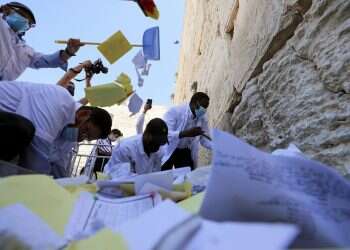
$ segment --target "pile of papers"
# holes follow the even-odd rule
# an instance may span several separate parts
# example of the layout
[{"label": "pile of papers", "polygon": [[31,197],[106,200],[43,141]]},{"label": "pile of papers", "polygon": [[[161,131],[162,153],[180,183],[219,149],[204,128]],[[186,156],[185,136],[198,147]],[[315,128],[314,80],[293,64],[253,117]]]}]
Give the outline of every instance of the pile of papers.
[{"label": "pile of papers", "polygon": [[318,247],[350,247],[350,183],[333,169],[318,162],[310,160],[300,154],[284,155],[274,155],[262,152],[247,144],[230,134],[215,130],[214,139],[213,166],[205,197],[199,214],[207,219],[217,221],[266,222],[279,222],[297,225],[301,232],[299,236],[293,244],[293,247],[301,248]]},{"label": "pile of papers", "polygon": [[155,208],[145,213],[138,218],[121,227],[119,231],[126,241],[130,250],[145,249],[162,249],[166,250],[179,249],[194,249],[192,250],[206,249],[282,249],[288,246],[290,242],[294,239],[298,231],[295,226],[280,224],[264,224],[252,223],[248,224],[240,223],[217,223],[195,217],[191,217],[189,213],[180,208],[174,203],[170,201],[165,201]]},{"label": "pile of papers", "polygon": [[[87,192],[71,193],[66,190],[67,186],[87,183],[86,178],[66,179],[55,181],[49,177],[32,175],[11,177],[0,180],[0,235],[7,234],[13,236],[25,245],[34,249],[66,248],[71,249],[110,249],[110,246],[120,249],[202,249],[282,249],[289,248],[350,247],[350,183],[331,168],[306,158],[302,153],[289,148],[289,154],[271,154],[260,151],[229,134],[216,130],[213,139],[214,150],[212,167],[204,168],[190,173],[188,168],[144,175],[123,177],[124,179],[101,181],[96,184],[100,190],[126,183],[132,184],[132,190],[136,195],[129,197],[118,196],[113,189],[109,197],[100,192]],[[190,179],[198,186],[207,186],[206,192],[198,195],[183,204],[196,214],[200,206],[198,215],[191,214],[169,200],[162,201],[157,192],[174,189],[174,183],[181,183]],[[81,248],[74,248],[81,241]]]}]

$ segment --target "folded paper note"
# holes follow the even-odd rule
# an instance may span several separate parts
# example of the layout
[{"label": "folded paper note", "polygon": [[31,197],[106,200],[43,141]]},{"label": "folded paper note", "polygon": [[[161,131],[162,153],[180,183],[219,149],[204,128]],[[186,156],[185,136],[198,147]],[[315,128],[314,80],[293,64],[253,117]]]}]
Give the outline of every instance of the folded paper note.
[{"label": "folded paper note", "polygon": [[63,235],[65,225],[68,221],[72,209],[74,204],[74,198],[68,191],[56,184],[56,182],[50,177],[43,175],[24,175],[20,176],[16,176],[3,178],[0,183],[0,208],[15,203],[20,203],[24,205],[44,220],[53,230],[61,235]]},{"label": "folded paper note", "polygon": [[130,97],[129,101],[128,108],[131,113],[134,114],[138,113],[141,109],[143,102],[143,100],[135,93]]},{"label": "folded paper note", "polygon": [[104,84],[99,85],[87,88],[85,90],[86,97],[89,101],[92,106],[98,106],[102,107],[111,106],[115,104],[121,104],[125,100],[133,93],[133,89],[130,78],[126,74],[122,73],[118,76],[117,80],[110,83]]},{"label": "folded paper note", "polygon": [[97,47],[98,49],[109,62],[111,65],[115,62],[133,48],[132,47],[132,46],[126,38],[121,31],[118,31],[102,43]]},{"label": "folded paper note", "polygon": [[123,87],[127,95],[129,95],[133,90],[133,89],[130,77],[124,73],[121,73],[116,80],[116,82],[120,83]]}]

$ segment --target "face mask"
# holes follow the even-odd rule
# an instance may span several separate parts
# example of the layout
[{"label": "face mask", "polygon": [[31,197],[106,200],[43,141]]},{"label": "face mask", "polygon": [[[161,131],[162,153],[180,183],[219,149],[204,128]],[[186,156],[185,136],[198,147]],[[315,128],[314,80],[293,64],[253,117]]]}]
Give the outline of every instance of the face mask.
[{"label": "face mask", "polygon": [[18,34],[23,33],[29,29],[30,28],[29,23],[29,22],[27,19],[16,12],[12,12],[12,13],[5,17],[5,19],[9,26]]},{"label": "face mask", "polygon": [[198,107],[200,108],[195,109],[195,112],[196,118],[200,118],[201,117],[206,113],[206,109],[201,106]]},{"label": "face mask", "polygon": [[66,126],[63,130],[61,134],[61,137],[68,141],[73,142],[77,142],[78,140],[78,135],[79,131],[78,128],[70,127]]}]

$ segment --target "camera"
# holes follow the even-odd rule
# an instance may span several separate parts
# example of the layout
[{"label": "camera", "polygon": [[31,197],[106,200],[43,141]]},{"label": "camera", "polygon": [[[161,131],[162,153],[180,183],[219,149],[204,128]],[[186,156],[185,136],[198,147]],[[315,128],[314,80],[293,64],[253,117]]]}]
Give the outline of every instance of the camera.
[{"label": "camera", "polygon": [[94,74],[98,74],[102,72],[104,74],[108,73],[108,68],[104,66],[101,59],[98,59],[89,67],[85,69],[87,76],[91,77]]}]

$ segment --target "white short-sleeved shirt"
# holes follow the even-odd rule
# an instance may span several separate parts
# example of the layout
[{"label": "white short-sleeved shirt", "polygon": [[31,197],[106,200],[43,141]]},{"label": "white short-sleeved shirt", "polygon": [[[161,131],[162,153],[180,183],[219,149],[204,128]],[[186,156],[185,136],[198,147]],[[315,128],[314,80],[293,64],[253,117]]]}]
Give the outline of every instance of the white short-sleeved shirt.
[{"label": "white short-sleeved shirt", "polygon": [[75,119],[76,103],[72,97],[66,89],[54,84],[41,84],[24,82],[6,81],[2,81],[0,84],[0,110],[3,111],[15,113],[24,116],[32,122],[36,130],[34,135],[50,143],[52,143],[58,136],[66,125],[75,123]]},{"label": "white short-sleeved shirt", "polygon": [[159,151],[155,153],[150,154],[150,157],[145,153],[142,140],[142,135],[143,134],[124,139],[113,149],[111,158],[106,165],[104,169],[104,173],[108,174],[116,170],[120,164],[128,162],[131,166],[131,170],[138,174],[144,174],[159,171],[161,170],[162,158],[164,155],[163,147],[161,147]]}]

